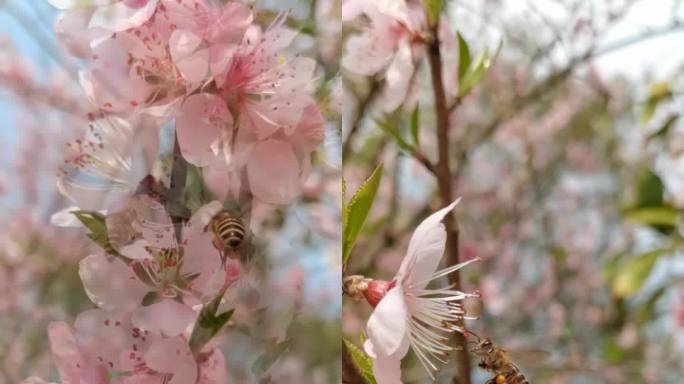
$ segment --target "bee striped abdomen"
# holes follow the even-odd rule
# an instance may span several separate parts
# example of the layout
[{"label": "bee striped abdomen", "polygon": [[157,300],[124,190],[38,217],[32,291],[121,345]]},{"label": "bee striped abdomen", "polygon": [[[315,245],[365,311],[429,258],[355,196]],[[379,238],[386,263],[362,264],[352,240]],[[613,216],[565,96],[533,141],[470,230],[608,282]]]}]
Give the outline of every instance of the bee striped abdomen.
[{"label": "bee striped abdomen", "polygon": [[214,218],[212,222],[212,230],[218,239],[225,248],[238,248],[245,238],[246,230],[244,225],[240,219],[232,216],[227,211],[220,211]]},{"label": "bee striped abdomen", "polygon": [[510,372],[506,375],[506,379],[505,383],[508,384],[529,384],[526,378],[521,371],[517,370]]}]

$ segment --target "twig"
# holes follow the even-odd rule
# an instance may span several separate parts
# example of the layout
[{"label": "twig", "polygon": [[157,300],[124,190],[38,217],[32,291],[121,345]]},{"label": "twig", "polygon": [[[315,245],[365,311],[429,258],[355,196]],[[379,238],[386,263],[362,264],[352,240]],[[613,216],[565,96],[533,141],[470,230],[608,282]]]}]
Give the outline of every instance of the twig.
[{"label": "twig", "polygon": [[351,124],[349,133],[342,147],[342,158],[344,163],[349,157],[352,142],[354,137],[358,132],[361,122],[365,116],[368,108],[372,103],[379,90],[379,82],[375,79],[371,80],[370,89],[364,99],[360,102]]},{"label": "twig", "polygon": [[[428,60],[430,64],[432,84],[434,95],[435,110],[437,121],[438,162],[434,165],[433,173],[437,179],[440,197],[444,207],[453,201],[452,175],[449,160],[450,155],[449,136],[449,111],[442,75],[442,60],[440,42],[438,36],[439,20],[432,27],[433,39],[428,48]],[[447,237],[446,248],[448,265],[455,265],[459,263],[459,233],[458,224],[453,215],[449,215],[444,221]],[[458,362],[458,382],[465,384],[471,384],[470,371],[470,359],[465,338],[462,334],[457,332],[455,335],[456,343],[459,348],[456,353]],[[449,275],[449,279],[455,290],[461,290],[461,283],[458,271]]]}]

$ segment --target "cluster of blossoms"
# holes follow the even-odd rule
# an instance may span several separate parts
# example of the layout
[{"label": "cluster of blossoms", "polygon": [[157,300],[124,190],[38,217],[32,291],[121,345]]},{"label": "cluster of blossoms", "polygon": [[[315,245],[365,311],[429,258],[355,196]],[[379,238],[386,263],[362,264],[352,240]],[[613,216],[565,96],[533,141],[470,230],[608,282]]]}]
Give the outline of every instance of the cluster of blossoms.
[{"label": "cluster of blossoms", "polygon": [[410,240],[407,252],[394,278],[390,281],[368,279],[357,276],[347,276],[345,283],[346,292],[356,298],[364,297],[374,310],[367,323],[366,330],[368,337],[364,344],[365,351],[373,360],[373,372],[378,384],[401,384],[401,361],[411,348],[432,379],[440,364],[446,364],[445,356],[454,349],[450,344],[448,335],[455,332],[466,333],[462,320],[469,319],[461,302],[467,298],[478,297],[479,293],[465,293],[454,289],[450,286],[433,288],[427,286],[430,282],[439,280],[478,260],[474,258],[465,262],[437,270],[445,250],[446,232],[442,221],[457,205],[457,201],[427,217],[415,230]]},{"label": "cluster of blossoms", "polygon": [[[224,209],[247,218],[253,201],[269,204],[286,204],[298,196],[312,151],[323,141],[324,121],[314,98],[316,61],[289,52],[297,33],[286,26],[288,13],[278,14],[266,29],[259,24],[253,10],[241,2],[201,0],[48,0],[63,11],[55,27],[61,44],[88,66],[78,77],[92,107],[85,135],[67,144],[67,155],[58,177],[58,188],[74,205],[52,216],[53,223],[64,225],[83,222],[103,251],[82,259],[78,270],[88,296],[97,308],[79,314],[73,327],[60,321],[49,326],[50,345],[63,383],[164,383],[179,384],[228,382],[223,352],[197,329],[205,308],[213,307],[213,315],[240,307],[234,300],[251,277],[242,263],[251,251],[249,228],[240,247],[221,249],[211,229],[211,220]],[[42,379],[30,378],[28,383],[41,383]]]}]

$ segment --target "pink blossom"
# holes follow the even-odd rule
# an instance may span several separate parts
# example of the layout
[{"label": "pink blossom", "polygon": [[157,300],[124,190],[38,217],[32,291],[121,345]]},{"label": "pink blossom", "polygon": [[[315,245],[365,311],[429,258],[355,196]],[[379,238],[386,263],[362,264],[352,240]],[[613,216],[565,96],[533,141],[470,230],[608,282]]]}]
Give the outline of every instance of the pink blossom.
[{"label": "pink blossom", "polygon": [[[183,384],[196,382],[198,373],[197,363],[185,339],[181,337],[165,338],[146,329],[134,326],[129,315],[123,313],[111,312],[96,309],[81,313],[77,318],[74,329],[65,323],[53,322],[48,329],[51,349],[64,384],[78,383],[99,384],[129,384],[156,383]],[[209,356],[212,360],[209,371],[218,369],[213,365],[220,365],[220,359],[211,350]]]},{"label": "pink blossom", "polygon": [[143,119],[124,119],[114,116],[92,118],[87,131],[83,137],[67,143],[66,158],[60,172],[57,185],[61,193],[70,199],[79,209],[94,211],[107,208],[120,202],[134,192],[142,179],[148,175],[157,156],[158,138],[156,130],[145,129]]},{"label": "pink blossom", "polygon": [[[221,258],[211,241],[212,233],[202,230],[203,226],[196,221],[209,221],[205,218],[207,209],[213,209],[215,203],[200,209],[183,228],[181,244],[176,243],[173,223],[161,205],[146,197],[135,197],[121,210],[107,216],[107,225],[112,246],[131,260],[128,264],[119,258],[111,258],[101,254],[92,254],[79,263],[79,272],[89,298],[102,309],[133,312],[133,321],[136,325],[167,336],[178,336],[197,316],[192,307],[210,300],[217,294],[223,285],[234,283],[239,275],[239,271],[228,276],[221,266]],[[153,303],[141,306],[145,299]]]},{"label": "pink blossom", "polygon": [[406,98],[409,89],[411,76],[414,71],[412,44],[414,39],[420,39],[420,31],[423,21],[422,13],[411,10],[404,0],[386,0],[374,3],[366,2],[346,1],[343,10],[343,18],[348,20],[362,11],[370,20],[370,24],[363,29],[362,33],[352,36],[348,39],[345,53],[342,60],[343,67],[350,72],[365,76],[372,76],[383,72],[385,79],[385,86],[382,99],[384,111],[391,112],[398,108]]},{"label": "pink blossom", "polygon": [[125,30],[136,27],[146,22],[152,17],[156,10],[159,0],[88,0],[84,1],[76,0],[48,0],[54,7],[64,10],[83,8],[93,8],[92,14],[88,26],[92,28],[104,28],[116,32]]},{"label": "pink blossom", "polygon": [[432,377],[437,368],[435,361],[443,362],[442,354],[453,349],[446,343],[449,339],[445,334],[464,331],[456,324],[465,318],[464,308],[458,301],[477,295],[446,288],[427,289],[428,282],[446,276],[476,261],[475,259],[436,271],[445,249],[446,233],[442,220],[457,205],[457,201],[426,218],[416,229],[411,238],[406,255],[394,279],[390,282],[372,281],[365,293],[371,305],[378,303],[367,324],[368,339],[364,345],[365,350],[373,359],[373,371],[379,384],[395,384],[401,382],[400,362],[411,347],[424,367]]}]

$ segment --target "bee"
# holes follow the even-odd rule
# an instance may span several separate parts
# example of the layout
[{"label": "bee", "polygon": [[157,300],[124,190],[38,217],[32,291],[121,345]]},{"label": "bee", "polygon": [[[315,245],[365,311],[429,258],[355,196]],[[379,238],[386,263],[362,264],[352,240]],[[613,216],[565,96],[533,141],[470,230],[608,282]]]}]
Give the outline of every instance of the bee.
[{"label": "bee", "polygon": [[237,250],[242,244],[245,239],[247,232],[246,228],[241,219],[233,215],[224,209],[219,212],[211,219],[210,226],[214,235],[213,242],[212,240],[214,246],[225,255],[227,252]]},{"label": "bee", "polygon": [[505,351],[497,346],[488,338],[479,339],[480,337],[471,332],[468,333],[477,337],[477,344],[472,348],[472,352],[480,358],[479,367],[493,373],[495,376],[488,380],[485,384],[529,384],[527,379],[518,366],[511,361]]}]

